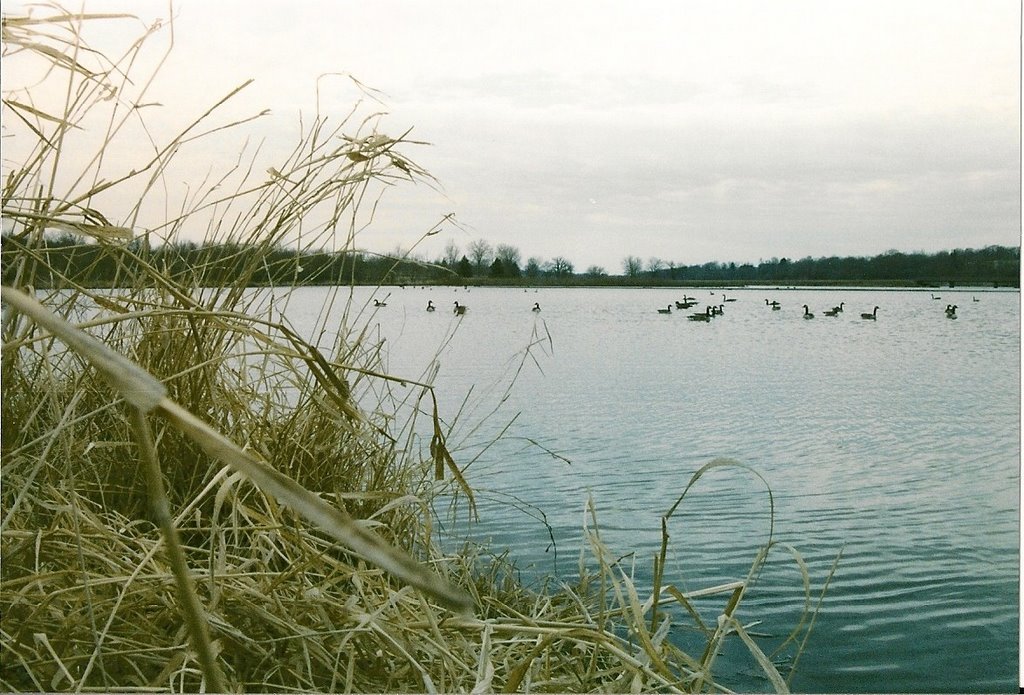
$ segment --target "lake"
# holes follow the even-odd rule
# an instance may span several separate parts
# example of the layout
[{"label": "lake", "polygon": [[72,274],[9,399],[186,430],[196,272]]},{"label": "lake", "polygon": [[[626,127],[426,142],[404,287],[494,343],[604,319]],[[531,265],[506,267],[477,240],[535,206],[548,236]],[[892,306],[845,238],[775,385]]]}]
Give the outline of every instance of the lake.
[{"label": "lake", "polygon": [[[730,457],[757,470],[774,495],[774,539],[794,545],[808,563],[815,600],[839,551],[842,557],[792,684],[793,690],[823,692],[1007,692],[1017,688],[1020,478],[1020,294],[1015,290],[734,289],[695,289],[685,290],[701,304],[666,316],[655,311],[683,298],[684,290],[658,289],[355,288],[352,322],[368,322],[371,342],[381,346],[389,373],[412,379],[426,378],[435,359],[439,369],[434,381],[443,418],[456,424],[449,445],[479,495],[481,521],[469,527],[473,537],[509,552],[527,582],[546,575],[569,577],[576,573],[587,499],[593,499],[604,542],[634,565],[638,583],[644,584],[660,542],[660,520],[699,467],[717,457]],[[688,591],[743,577],[768,534],[769,506],[763,483],[744,469],[724,467],[702,478],[669,522],[672,541],[665,581]],[[739,616],[775,645],[794,627],[804,600],[799,576],[789,555],[779,551],[748,594]],[[285,315],[307,335],[313,334],[327,289],[296,289]],[[740,690],[768,690],[741,646],[723,655],[724,683]],[[724,305],[724,314],[705,324],[685,318],[709,303]],[[337,308],[323,324],[331,334],[341,319]],[[712,617],[725,603],[721,596],[706,605]],[[462,318],[452,314],[454,300],[470,307]],[[822,313],[842,301],[845,309],[835,318]],[[946,304],[958,304],[956,321],[945,317]],[[860,319],[878,305],[877,321]],[[772,311],[765,299],[780,301],[782,310]],[[802,319],[804,303],[817,317]]]}]

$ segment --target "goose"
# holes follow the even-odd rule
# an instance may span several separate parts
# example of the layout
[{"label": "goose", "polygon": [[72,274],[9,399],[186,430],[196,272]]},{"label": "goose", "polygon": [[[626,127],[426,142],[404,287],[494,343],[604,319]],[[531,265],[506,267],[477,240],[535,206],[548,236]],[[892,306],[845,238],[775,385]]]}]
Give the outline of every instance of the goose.
[{"label": "goose", "polygon": [[535,303],[531,311],[536,312],[540,312],[541,310],[539,303]]},{"label": "goose", "polygon": [[712,317],[712,307],[709,305],[704,313],[695,313],[688,316],[688,319],[692,321],[704,321],[709,322]]},{"label": "goose", "polygon": [[975,302],[980,302],[980,300],[976,297],[972,297],[972,301]]},{"label": "goose", "polygon": [[957,305],[947,305],[946,314],[947,318],[954,319],[958,318],[956,314]]},{"label": "goose", "polygon": [[844,311],[844,302],[841,302],[839,306],[833,307],[833,310],[837,312],[838,313],[840,313]]},{"label": "goose", "polygon": [[435,311],[436,307],[433,305],[432,300],[428,300],[428,304],[426,307],[426,311],[431,312]]},{"label": "goose", "polygon": [[671,304],[664,309],[658,308],[657,311],[660,314],[671,314]]},{"label": "goose", "polygon": [[873,320],[877,320],[877,312],[879,308],[878,306],[875,306],[872,313],[861,313],[861,319]]},{"label": "goose", "polygon": [[782,305],[778,302],[774,300],[770,302],[766,297],[765,301],[766,305],[770,306],[774,310],[780,310]]},{"label": "goose", "polygon": [[940,300],[941,298],[940,296],[936,296],[933,294],[931,294],[931,299],[934,300]]},{"label": "goose", "polygon": [[460,305],[458,301],[454,301],[454,313],[457,315],[464,315],[468,307],[464,305]]},{"label": "goose", "polygon": [[805,319],[812,319],[816,317],[813,313],[809,312],[809,308],[808,305],[803,305],[804,311],[805,309],[803,317]]},{"label": "goose", "polygon": [[677,301],[675,303],[677,309],[688,309],[696,305],[696,301],[693,301],[689,298],[684,297],[684,301],[681,302]]},{"label": "goose", "polygon": [[723,293],[722,301],[727,302],[733,302],[738,301],[734,298],[726,298],[725,294]]},{"label": "goose", "polygon": [[841,301],[841,304],[832,308],[831,310],[825,310],[824,315],[832,317],[836,317],[839,313],[843,311],[843,304]]},{"label": "goose", "polygon": [[372,301],[374,301],[374,306],[377,307],[385,307],[387,306],[386,302],[382,302],[376,298]]}]

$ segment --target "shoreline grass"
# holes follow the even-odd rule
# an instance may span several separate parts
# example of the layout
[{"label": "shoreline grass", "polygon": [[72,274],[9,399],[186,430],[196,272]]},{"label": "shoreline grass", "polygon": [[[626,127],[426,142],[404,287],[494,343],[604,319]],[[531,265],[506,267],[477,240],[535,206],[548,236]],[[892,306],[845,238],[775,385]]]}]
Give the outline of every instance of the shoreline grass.
[{"label": "shoreline grass", "polygon": [[[1,360],[3,469],[0,586],[0,689],[7,691],[239,692],[659,691],[726,690],[713,666],[724,639],[741,639],[773,689],[785,692],[789,683],[736,618],[735,610],[776,544],[773,540],[753,559],[749,576],[687,595],[674,586],[656,557],[653,588],[639,583],[601,538],[594,504],[585,530],[589,548],[576,581],[539,591],[525,589],[508,564],[471,549],[442,551],[432,504],[444,494],[456,493],[471,510],[475,492],[447,445],[455,424],[425,382],[387,374],[358,307],[338,287],[321,316],[340,303],[345,318],[335,337],[324,326],[308,341],[287,325],[288,286],[273,303],[247,290],[259,262],[243,258],[228,281],[211,285],[201,265],[176,274],[152,262],[151,245],[199,227],[210,237],[267,249],[299,233],[307,247],[352,248],[365,225],[357,213],[398,181],[431,181],[402,151],[415,143],[381,134],[379,117],[350,114],[336,125],[318,112],[288,157],[262,179],[250,162],[200,184],[184,206],[155,228],[140,229],[136,212],[162,196],[170,163],[199,130],[212,134],[250,122],[217,123],[215,107],[142,155],[142,163],[110,162],[105,154],[134,119],[153,76],[128,82],[136,50],[154,34],[149,30],[117,61],[81,45],[81,24],[118,19],[71,14],[53,6],[43,18],[4,16],[4,49],[43,63],[68,97],[50,102],[5,90],[4,114],[28,154],[19,165],[4,165],[3,213],[20,245],[5,248]],[[119,275],[115,291],[87,287],[61,275],[31,248],[48,232],[70,228],[95,240]],[[670,640],[672,628],[695,614],[693,598],[720,595],[724,607],[699,656],[686,653]],[[429,419],[429,456],[410,444],[414,426],[396,419],[394,383],[416,395],[412,417]],[[114,188],[140,195],[126,219],[111,223],[100,209]],[[787,548],[804,571],[805,615],[813,615],[809,579],[798,553]],[[800,621],[790,642],[805,644],[811,621]],[[739,465],[717,460],[696,473],[691,484],[712,468]],[[55,287],[38,290],[42,278],[60,279]]]}]

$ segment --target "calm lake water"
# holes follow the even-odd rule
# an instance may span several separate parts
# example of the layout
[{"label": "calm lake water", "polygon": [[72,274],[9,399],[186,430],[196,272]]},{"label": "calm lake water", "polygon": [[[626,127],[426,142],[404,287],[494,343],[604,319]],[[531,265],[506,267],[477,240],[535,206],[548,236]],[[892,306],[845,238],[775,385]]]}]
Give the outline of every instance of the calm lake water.
[{"label": "calm lake water", "polygon": [[[844,553],[792,685],[799,692],[1010,692],[1017,688],[1020,484],[1020,297],[1017,291],[928,291],[772,289],[726,290],[725,314],[709,323],[688,322],[685,315],[722,300],[722,290],[689,290],[702,304],[664,316],[655,310],[683,298],[683,290],[430,288],[356,288],[354,296],[391,373],[418,380],[437,362],[436,390],[444,419],[457,420],[450,444],[479,495],[481,520],[470,532],[497,549],[507,548],[528,581],[546,575],[569,577],[577,571],[587,497],[593,497],[603,537],[612,550],[634,561],[638,583],[648,582],[660,539],[660,521],[697,469],[717,457],[731,457],[757,470],[770,484],[775,503],[775,539],[797,547],[809,566],[815,600],[838,552]],[[744,577],[768,532],[769,505],[763,482],[742,469],[716,469],[700,480],[670,521],[671,546],[666,581],[688,591]],[[796,624],[804,595],[795,563],[780,550],[746,598],[739,617],[776,645]],[[737,639],[723,657],[724,684],[742,690],[769,690]],[[304,332],[311,333],[328,291],[303,287],[294,294],[285,315]],[[713,618],[726,600],[720,596],[701,607]],[[822,313],[842,301],[846,310],[833,319]],[[470,308],[461,319],[451,312],[456,299]],[[958,320],[945,318],[948,303],[958,304]],[[325,322],[328,333],[336,329],[340,308]],[[765,306],[766,297],[782,303],[780,312]],[[879,306],[876,322],[859,318]],[[387,307],[373,308],[371,297],[386,299]],[[802,319],[804,303],[817,317]],[[487,446],[506,427],[504,440]],[[686,646],[691,635],[672,635]],[[424,312],[429,299],[439,310]]]}]

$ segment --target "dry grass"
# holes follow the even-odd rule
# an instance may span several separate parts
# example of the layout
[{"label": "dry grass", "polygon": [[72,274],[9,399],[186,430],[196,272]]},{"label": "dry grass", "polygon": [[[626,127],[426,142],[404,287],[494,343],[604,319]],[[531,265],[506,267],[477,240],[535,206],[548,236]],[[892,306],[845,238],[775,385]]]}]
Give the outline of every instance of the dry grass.
[{"label": "dry grass", "polygon": [[[343,308],[343,329],[333,338],[323,322],[312,340],[295,334],[285,319],[289,288],[275,288],[275,303],[245,287],[264,250],[300,239],[304,248],[352,249],[381,190],[401,180],[430,180],[402,151],[413,143],[378,133],[379,116],[360,118],[358,107],[335,127],[318,113],[288,157],[260,178],[251,159],[201,183],[158,226],[141,227],[141,212],[166,193],[165,173],[184,146],[249,123],[213,121],[222,100],[135,162],[110,162],[120,135],[141,122],[149,77],[126,79],[151,29],[115,61],[82,45],[82,23],[116,20],[72,14],[53,6],[34,18],[4,16],[4,58],[42,62],[46,81],[4,96],[4,114],[25,160],[4,170],[5,269],[15,281],[3,289],[2,416],[3,452],[0,689],[7,691],[541,691],[694,691],[724,689],[712,670],[725,638],[742,639],[774,689],[785,691],[788,683],[734,615],[775,541],[753,560],[749,577],[686,595],[663,576],[668,537],[654,563],[654,587],[639,585],[601,540],[594,515],[586,531],[591,548],[576,583],[535,592],[522,587],[509,565],[471,552],[441,552],[431,502],[448,490],[473,503],[473,491],[447,446],[451,430],[429,386],[382,373],[380,356],[364,341],[366,324],[343,290],[331,298]],[[53,230],[73,232],[121,270],[117,289],[100,291],[56,277],[57,289],[39,294],[32,286],[57,273],[34,248]],[[199,227],[209,240],[234,241],[248,249],[231,283],[211,285],[201,266],[176,274],[150,263],[148,249]],[[413,417],[429,417],[429,457],[420,459],[409,422],[394,423],[395,401],[386,385],[398,382],[418,393]],[[702,654],[687,655],[668,638],[680,621],[694,621],[707,639]],[[138,196],[115,225],[100,210],[114,189]],[[698,596],[721,594],[723,610],[714,625],[706,625],[691,602]],[[810,615],[810,581],[799,554],[792,552],[802,573]],[[805,643],[810,624],[800,624],[790,641]]]}]

